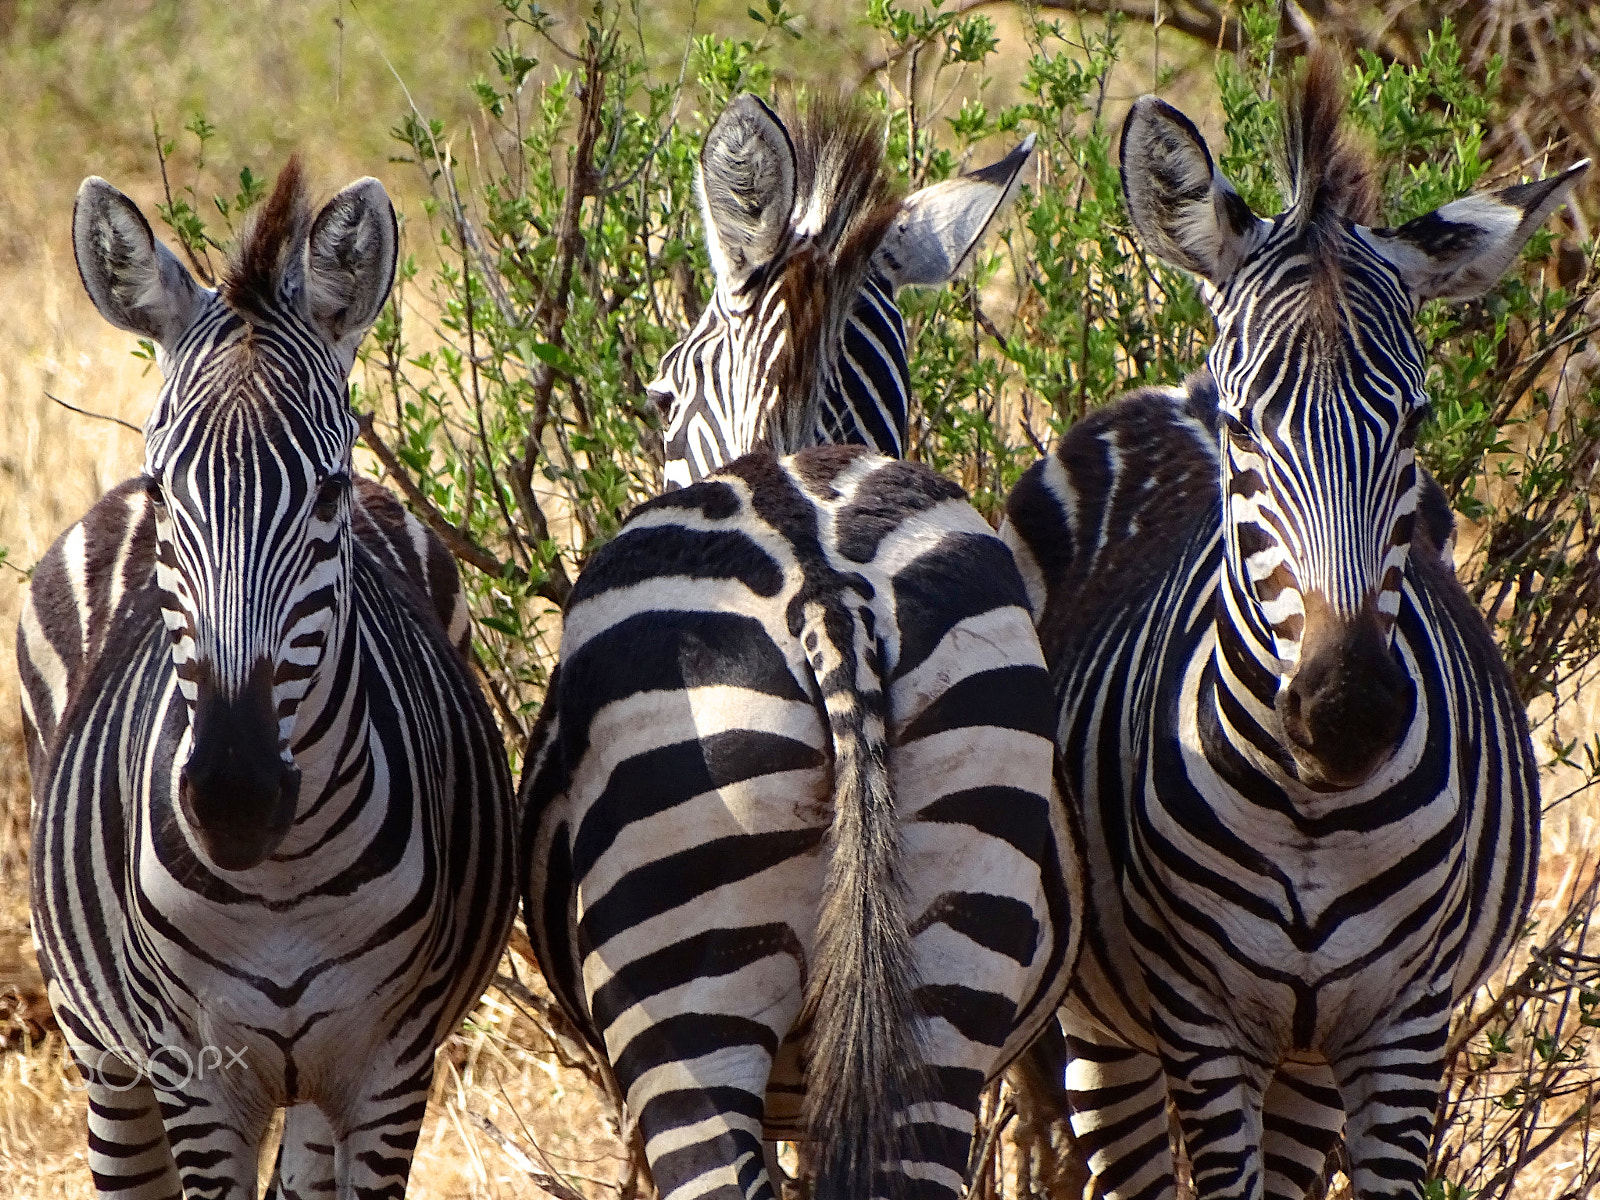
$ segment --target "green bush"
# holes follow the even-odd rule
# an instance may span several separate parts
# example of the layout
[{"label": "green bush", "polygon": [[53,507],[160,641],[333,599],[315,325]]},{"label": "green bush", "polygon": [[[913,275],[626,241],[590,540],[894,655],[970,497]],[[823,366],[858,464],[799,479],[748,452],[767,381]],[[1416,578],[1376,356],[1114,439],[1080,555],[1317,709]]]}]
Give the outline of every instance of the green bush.
[{"label": "green bush", "polygon": [[[723,105],[743,89],[769,95],[784,56],[818,52],[785,0],[760,0],[746,38],[693,37],[664,74],[640,43],[636,10],[601,6],[581,29],[564,28],[528,0],[503,0],[505,31],[488,70],[471,87],[481,112],[470,130],[451,129],[412,110],[394,128],[403,160],[425,175],[432,198],[405,223],[408,250],[396,296],[366,346],[354,398],[367,442],[410,502],[459,553],[478,626],[477,654],[515,746],[540,703],[559,634],[558,611],[586,558],[661,481],[660,417],[643,392],[658,359],[694,322],[711,288],[692,185],[699,140]],[[990,16],[868,0],[866,18],[885,44],[887,65],[869,94],[886,121],[888,158],[909,189],[991,160],[1032,131],[1038,154],[1008,227],[984,249],[969,279],[951,288],[902,296],[913,340],[913,455],[961,482],[992,519],[1018,476],[1071,421],[1135,383],[1174,383],[1202,362],[1212,327],[1192,280],[1145,258],[1123,212],[1113,145],[1123,106],[1108,102],[1108,83],[1143,43],[1118,19],[1068,23],[1025,12],[1026,65],[1012,95],[990,80],[1001,50]],[[1540,273],[1554,240],[1546,231],[1529,246],[1528,266],[1481,303],[1423,311],[1434,411],[1421,436],[1422,455],[1465,519],[1465,580],[1496,625],[1541,741],[1585,784],[1600,772],[1600,739],[1580,744],[1557,730],[1600,660],[1595,525],[1588,505],[1600,436],[1600,389],[1579,364],[1595,325],[1593,250],[1562,252],[1557,282]],[[1440,1195],[1504,1194],[1520,1167],[1584,1121],[1600,972],[1583,947],[1595,899],[1590,888],[1554,926],[1529,932],[1533,955],[1464,1022],[1435,1154]],[[1474,78],[1447,23],[1413,69],[1362,54],[1349,71],[1351,117],[1381,155],[1387,220],[1396,225],[1497,176],[1481,149],[1498,104],[1496,63]],[[1264,8],[1245,11],[1241,52],[1215,57],[1215,82],[1226,120],[1221,166],[1260,213],[1281,208],[1271,164],[1279,117],[1272,95],[1276,14]],[[193,186],[163,214],[198,255],[209,238]],[[217,202],[225,219],[260,193],[247,169],[237,195]],[[208,127],[198,118],[189,124],[203,149]]]}]

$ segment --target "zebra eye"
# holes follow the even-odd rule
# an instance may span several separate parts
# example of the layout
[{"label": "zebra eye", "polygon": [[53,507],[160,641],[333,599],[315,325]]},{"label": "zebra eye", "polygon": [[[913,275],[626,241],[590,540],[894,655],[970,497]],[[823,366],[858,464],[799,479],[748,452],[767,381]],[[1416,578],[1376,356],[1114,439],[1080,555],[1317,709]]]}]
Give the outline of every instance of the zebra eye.
[{"label": "zebra eye", "polygon": [[350,487],[350,478],[342,472],[328,477],[319,485],[314,504],[314,514],[318,520],[326,522],[334,520],[338,514],[340,502]]},{"label": "zebra eye", "polygon": [[1222,419],[1229,438],[1237,445],[1247,448],[1254,444],[1254,436],[1248,425],[1237,417],[1230,413],[1222,412]]},{"label": "zebra eye", "polygon": [[1425,403],[1414,408],[1406,415],[1402,428],[1402,436],[1408,442],[1413,439],[1430,414],[1430,406]]},{"label": "zebra eye", "polygon": [[156,510],[158,515],[163,514],[167,506],[165,495],[159,481],[152,477],[147,476],[144,483],[144,490],[150,502]]}]

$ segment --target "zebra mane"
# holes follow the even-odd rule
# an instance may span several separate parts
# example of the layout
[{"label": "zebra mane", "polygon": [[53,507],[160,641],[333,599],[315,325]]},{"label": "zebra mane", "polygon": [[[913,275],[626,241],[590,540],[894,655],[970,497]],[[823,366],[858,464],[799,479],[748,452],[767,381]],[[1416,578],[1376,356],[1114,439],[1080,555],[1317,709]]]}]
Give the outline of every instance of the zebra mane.
[{"label": "zebra mane", "polygon": [[1369,153],[1340,128],[1347,97],[1342,70],[1335,52],[1318,43],[1311,49],[1301,85],[1289,93],[1285,127],[1285,191],[1292,198],[1289,211],[1297,230],[1313,234],[1328,221],[1341,220],[1366,225],[1376,224],[1378,213],[1377,171]]},{"label": "zebra mane", "polygon": [[247,316],[265,319],[277,306],[280,288],[288,272],[294,268],[300,248],[305,244],[311,222],[308,192],[299,155],[295,153],[285,165],[267,202],[252,215],[236,242],[220,287],[221,296],[230,306]]},{"label": "zebra mane", "polygon": [[885,129],[880,118],[858,102],[843,97],[814,97],[784,106],[783,122],[791,132],[796,158],[795,205],[789,222],[792,234],[810,237],[809,244],[786,258],[777,283],[789,315],[789,336],[776,370],[780,396],[792,399],[769,412],[766,445],[799,445],[814,426],[819,398],[818,365],[842,331],[878,248],[901,206],[902,196],[884,160]]},{"label": "zebra mane", "polygon": [[802,105],[785,104],[783,118],[792,133],[796,158],[796,199],[790,225],[798,232],[816,234],[818,241],[846,265],[865,235],[871,238],[865,252],[874,248],[900,197],[883,159],[885,132],[882,121],[861,103],[844,97],[808,97]]}]

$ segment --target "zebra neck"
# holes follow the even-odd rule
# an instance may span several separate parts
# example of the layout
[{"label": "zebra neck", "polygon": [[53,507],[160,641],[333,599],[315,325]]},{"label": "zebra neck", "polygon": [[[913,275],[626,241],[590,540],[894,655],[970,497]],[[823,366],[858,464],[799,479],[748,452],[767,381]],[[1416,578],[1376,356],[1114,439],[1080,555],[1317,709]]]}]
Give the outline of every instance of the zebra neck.
[{"label": "zebra neck", "polygon": [[1282,783],[1298,782],[1292,757],[1283,743],[1284,737],[1275,704],[1281,681],[1281,667],[1272,635],[1248,591],[1228,565],[1225,553],[1218,569],[1218,583],[1213,608],[1214,630],[1207,667],[1196,681],[1199,687],[1196,706],[1200,744],[1207,758],[1226,779],[1265,773]]},{"label": "zebra neck", "polygon": [[302,772],[302,790],[297,821],[363,774],[371,752],[371,715],[365,699],[367,689],[362,685],[365,663],[358,617],[352,613],[331,642],[316,683],[298,706],[290,745],[296,764]]}]

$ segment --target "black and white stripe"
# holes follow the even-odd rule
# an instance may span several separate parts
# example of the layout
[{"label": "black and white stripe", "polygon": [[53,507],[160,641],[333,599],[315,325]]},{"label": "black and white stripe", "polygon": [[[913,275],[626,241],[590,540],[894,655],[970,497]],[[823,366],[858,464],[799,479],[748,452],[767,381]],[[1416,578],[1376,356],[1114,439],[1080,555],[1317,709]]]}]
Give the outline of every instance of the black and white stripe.
[{"label": "black and white stripe", "polygon": [[[821,1194],[960,1196],[980,1090],[1050,1017],[1075,954],[1077,867],[1052,787],[1048,683],[1010,554],[955,487],[922,468],[840,446],[782,459],[750,454],[706,481],[642,506],[582,573],[567,613],[560,674],[525,784],[529,927],[551,988],[615,1068],[663,1196],[773,1196],[762,1160],[762,1136],[816,1141]],[[886,1181],[875,1168],[900,1159],[906,1179]]]},{"label": "black and white stripe", "polygon": [[386,299],[395,261],[395,215],[376,180],[353,183],[312,218],[292,162],[217,293],[198,288],[125,196],[95,178],[81,188],[73,228],[81,272],[91,296],[111,322],[156,340],[166,380],[146,428],[146,473],[114,489],[54,545],[34,572],[18,640],[34,799],[33,920],[52,1003],[89,1085],[89,1162],[101,1194],[139,1198],[254,1195],[261,1142],[274,1109],[288,1107],[275,1195],[402,1196],[432,1077],[433,1052],[482,993],[514,914],[514,826],[504,748],[465,662],[466,613],[449,553],[376,484],[350,478],[353,422],[345,384],[357,344]]},{"label": "black and white stripe", "polygon": [[[770,306],[754,313],[733,312],[718,288],[691,334],[665,353],[650,391],[668,411],[666,481],[676,487],[704,478],[739,455],[736,447],[749,447],[761,440],[760,411],[744,402],[751,376],[760,377],[768,368],[763,365],[782,350],[786,316],[777,293],[769,293]],[[909,379],[906,328],[888,281],[875,271],[862,280],[855,306],[844,328],[836,372],[820,398],[811,445],[860,444],[890,458],[903,458],[907,436]],[[741,359],[725,343],[735,337],[747,339],[749,348]]]},{"label": "black and white stripe", "polygon": [[699,194],[717,286],[693,331],[664,355],[649,390],[667,417],[665,481],[678,487],[703,478],[757,444],[785,454],[813,445],[860,444],[897,459],[905,453],[909,402],[906,328],[893,297],[902,286],[944,284],[959,271],[1018,185],[1034,141],[1031,136],[1002,160],[982,170],[898,198],[884,174],[881,127],[852,107],[817,103],[785,124],[754,96],[742,96],[729,106],[711,129],[701,155]]},{"label": "black and white stripe", "polygon": [[[764,448],[799,430],[807,439],[842,341],[817,314],[854,299],[877,240],[852,235],[829,270],[805,253],[769,265],[751,250],[794,167],[784,126],[748,97],[717,121],[703,158],[712,195],[723,159],[740,163],[739,224],[717,231],[720,294],[732,272],[770,273],[761,286],[806,302],[768,308],[770,356],[731,336],[704,358],[743,391],[733,407],[762,417],[741,429],[740,456],[714,475],[641,506],[582,572],[566,613],[559,672],[530,747],[524,779],[527,925],[553,993],[614,1069],[663,1197],[775,1200],[763,1139],[808,1141],[819,1196],[958,1198],[964,1189],[980,1091],[1053,1015],[1076,955],[1081,886],[1076,851],[1053,781],[1049,687],[1021,580],[1006,548],[954,486],[926,469],[851,446],[813,447],[781,459]],[[877,135],[848,109],[811,113],[798,160],[834,161],[805,147],[854,138],[851,160],[877,169]],[[897,237],[903,261],[945,259],[941,236],[910,221]],[[861,216],[804,204],[821,228],[858,228]],[[868,228],[884,238],[900,218],[892,204]],[[791,204],[771,220],[787,232]],[[838,202],[868,203],[871,187]]]},{"label": "black and white stripe", "polygon": [[1123,132],[1123,185],[1143,243],[1209,282],[1218,331],[1208,367],[1181,388],[1140,390],[1079,422],[1015,490],[1003,531],[1029,584],[1059,703],[1058,749],[1083,820],[1090,879],[1084,955],[1064,1009],[1074,1130],[1091,1161],[1097,1196],[1172,1197],[1166,1101],[1176,1107],[1198,1197],[1300,1197],[1315,1183],[1342,1128],[1356,1196],[1421,1196],[1451,1012],[1513,944],[1531,896],[1537,847],[1537,781],[1524,714],[1489,630],[1456,580],[1445,550],[1452,521],[1444,496],[1415,462],[1411,433],[1425,407],[1424,360],[1410,321],[1418,302],[1487,289],[1565,192],[1572,175],[1456,202],[1396,230],[1374,228],[1365,163],[1338,141],[1346,91],[1333,60],[1318,54],[1289,120],[1292,208],[1271,222],[1255,218],[1217,172],[1194,126],[1160,100],[1139,100]]}]

